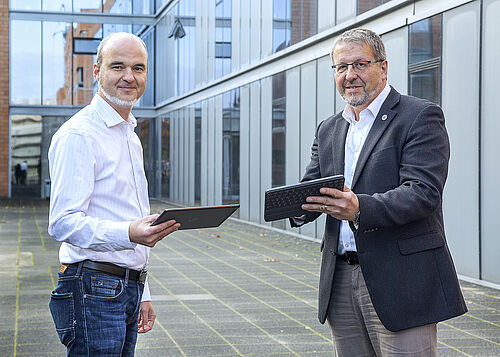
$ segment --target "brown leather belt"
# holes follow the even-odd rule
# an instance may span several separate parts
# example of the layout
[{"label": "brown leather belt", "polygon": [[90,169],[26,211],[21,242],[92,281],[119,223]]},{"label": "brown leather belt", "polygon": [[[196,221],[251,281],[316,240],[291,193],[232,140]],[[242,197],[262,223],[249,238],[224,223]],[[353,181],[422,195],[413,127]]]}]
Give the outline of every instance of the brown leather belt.
[{"label": "brown leather belt", "polygon": [[356,251],[346,251],[344,254],[340,255],[338,255],[338,257],[346,262],[350,265],[354,265],[359,264],[359,261],[358,256]]},{"label": "brown leather belt", "polygon": [[[124,268],[111,263],[101,262],[97,262],[89,260],[84,260],[82,266],[83,267],[89,269],[102,272],[109,274],[114,275],[121,278],[125,278],[127,268]],[[129,269],[129,280],[136,281],[143,283],[146,281],[147,274],[146,270],[140,271]],[[80,263],[74,263],[70,265],[77,265]]]}]

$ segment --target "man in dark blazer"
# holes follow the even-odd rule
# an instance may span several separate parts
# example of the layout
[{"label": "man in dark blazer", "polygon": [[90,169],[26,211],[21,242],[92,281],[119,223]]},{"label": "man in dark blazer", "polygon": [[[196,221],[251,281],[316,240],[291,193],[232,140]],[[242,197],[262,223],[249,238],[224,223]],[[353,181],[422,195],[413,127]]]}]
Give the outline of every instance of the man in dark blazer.
[{"label": "man in dark blazer", "polygon": [[467,311],[461,292],[453,262],[446,242],[442,211],[442,194],[448,171],[449,145],[443,112],[439,106],[428,101],[400,94],[386,83],[388,65],[382,40],[373,31],[354,28],[337,37],[331,53],[337,89],[347,104],[343,112],[326,119],[318,126],[312,148],[311,160],[302,181],[343,173],[347,182],[344,191],[323,188],[321,193],[326,196],[309,197],[303,207],[307,215],[290,219],[292,226],[297,227],[314,220],[322,213],[328,214],[322,245],[322,260],[319,289],[319,319],[322,324],[327,319],[331,328],[337,356],[437,356],[436,323],[462,314]]}]

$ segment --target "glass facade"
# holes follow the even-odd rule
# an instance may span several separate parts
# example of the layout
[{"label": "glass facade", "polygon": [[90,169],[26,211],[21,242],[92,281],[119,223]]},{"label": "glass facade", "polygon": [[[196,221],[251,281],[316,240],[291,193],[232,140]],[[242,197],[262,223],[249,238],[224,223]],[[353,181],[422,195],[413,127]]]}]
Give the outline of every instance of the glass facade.
[{"label": "glass facade", "polygon": [[[137,132],[143,144],[145,168],[151,196],[185,205],[207,205],[240,202],[239,218],[260,224],[267,224],[263,219],[263,193],[268,188],[298,182],[310,159],[314,130],[321,121],[344,108],[344,102],[335,90],[328,50],[337,34],[344,29],[361,26],[381,31],[388,50],[389,83],[401,92],[428,99],[443,106],[452,143],[452,170],[447,185],[448,192],[460,192],[452,177],[462,177],[462,163],[475,161],[474,166],[496,172],[493,155],[488,163],[482,159],[496,150],[473,151],[484,144],[471,141],[466,151],[462,146],[466,139],[457,140],[457,133],[463,132],[465,138],[476,129],[463,126],[465,122],[479,125],[481,118],[473,120],[480,97],[492,92],[497,43],[494,31],[481,33],[484,22],[495,28],[488,12],[482,21],[477,0],[461,4],[428,6],[430,2],[409,2],[382,0],[280,0],[264,1],[242,0],[61,0],[11,0],[10,5],[10,101],[11,109],[10,160],[11,188],[21,188],[19,171],[16,177],[16,165],[26,159],[29,169],[26,182],[40,191],[40,182],[48,178],[46,157],[51,136],[61,124],[82,106],[88,103],[98,88],[91,71],[97,45],[104,36],[115,31],[125,31],[140,35],[148,47],[148,86],[135,111],[139,121]],[[474,72],[485,83],[491,83],[486,91],[459,80],[468,64],[478,71]],[[301,227],[300,233],[320,240],[323,226],[321,222]],[[461,222],[456,211],[458,204],[449,204],[447,222]],[[286,221],[272,223],[275,228],[290,229]],[[462,28],[461,16],[468,16],[467,31]],[[489,8],[500,0],[487,0],[483,5]],[[466,111],[457,109],[469,104],[467,118],[461,118]],[[489,100],[490,109],[484,113],[494,113],[494,100]],[[476,140],[496,130],[483,130]],[[462,46],[467,49],[467,56],[461,56]],[[481,69],[483,65],[489,68],[488,75]],[[408,25],[402,24],[401,17],[407,18]],[[476,209],[474,218],[484,214]],[[491,114],[490,125],[497,123]],[[476,195],[485,195],[476,187]],[[491,228],[486,235],[494,237]],[[481,55],[485,47],[489,55]]]}]

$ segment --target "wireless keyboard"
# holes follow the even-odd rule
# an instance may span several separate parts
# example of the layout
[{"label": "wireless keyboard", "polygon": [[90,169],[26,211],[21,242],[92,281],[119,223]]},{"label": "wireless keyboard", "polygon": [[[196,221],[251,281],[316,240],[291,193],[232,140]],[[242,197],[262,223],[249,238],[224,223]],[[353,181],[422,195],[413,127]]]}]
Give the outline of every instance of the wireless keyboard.
[{"label": "wireless keyboard", "polygon": [[344,179],[343,175],[335,175],[290,185],[282,186],[266,190],[265,195],[265,203],[264,218],[266,222],[292,217],[301,216],[307,212],[301,209],[301,205],[306,203],[306,198],[310,196],[324,196],[319,192],[320,188],[325,187],[334,188],[339,190],[343,190],[344,184]]}]

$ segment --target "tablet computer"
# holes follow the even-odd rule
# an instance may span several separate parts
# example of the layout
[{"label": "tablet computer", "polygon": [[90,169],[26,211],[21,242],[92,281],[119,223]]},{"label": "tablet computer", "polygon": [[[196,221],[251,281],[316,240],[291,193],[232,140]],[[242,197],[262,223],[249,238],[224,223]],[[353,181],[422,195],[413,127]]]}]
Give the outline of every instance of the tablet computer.
[{"label": "tablet computer", "polygon": [[334,188],[342,191],[344,186],[344,175],[335,175],[312,180],[290,185],[278,187],[266,190],[265,195],[264,216],[264,220],[268,222],[286,218],[300,216],[307,213],[301,209],[301,205],[306,203],[306,198],[310,196],[323,196],[320,192],[320,188],[325,187]]},{"label": "tablet computer", "polygon": [[232,204],[228,205],[207,206],[195,207],[189,207],[165,209],[155,221],[151,225],[153,226],[166,221],[174,219],[177,222],[181,224],[179,230],[206,228],[217,227],[221,224],[239,208],[240,204]]}]

